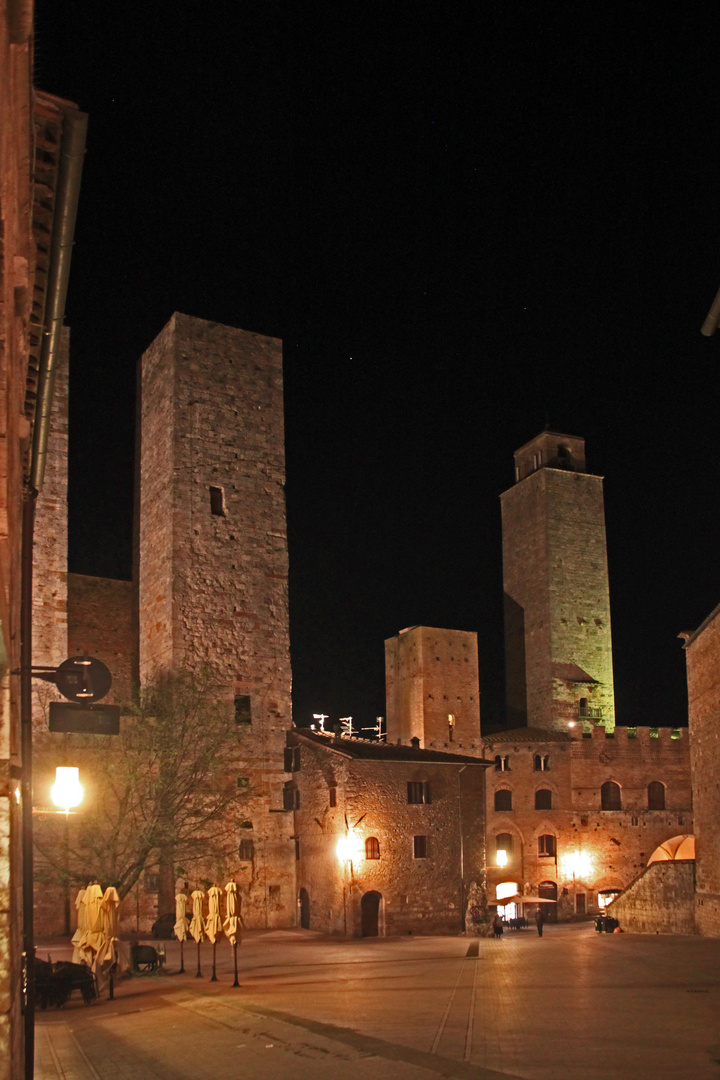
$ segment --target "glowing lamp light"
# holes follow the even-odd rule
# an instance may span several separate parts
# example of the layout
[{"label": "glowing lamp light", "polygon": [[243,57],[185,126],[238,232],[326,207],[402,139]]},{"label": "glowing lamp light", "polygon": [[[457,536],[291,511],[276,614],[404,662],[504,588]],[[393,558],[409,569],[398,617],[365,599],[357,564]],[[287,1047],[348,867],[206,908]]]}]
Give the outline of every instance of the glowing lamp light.
[{"label": "glowing lamp light", "polygon": [[84,790],[79,781],[79,769],[75,767],[56,767],[56,781],[51,789],[51,797],[54,804],[68,814],[70,809],[79,805],[83,798]]},{"label": "glowing lamp light", "polygon": [[498,901],[507,900],[509,897],[517,895],[519,891],[518,882],[504,882],[496,885],[496,900]]},{"label": "glowing lamp light", "polygon": [[351,835],[342,836],[338,841],[336,849],[337,856],[340,862],[351,862],[359,860],[362,856],[362,851],[360,843],[357,838]]},{"label": "glowing lamp light", "polygon": [[497,862],[498,867],[505,867],[508,862],[508,855],[506,850],[500,849],[496,852]]}]

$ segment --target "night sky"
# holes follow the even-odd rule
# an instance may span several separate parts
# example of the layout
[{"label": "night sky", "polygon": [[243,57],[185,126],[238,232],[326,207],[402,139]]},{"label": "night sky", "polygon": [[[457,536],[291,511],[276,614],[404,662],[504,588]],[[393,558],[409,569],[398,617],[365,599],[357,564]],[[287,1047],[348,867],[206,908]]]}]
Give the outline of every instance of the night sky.
[{"label": "night sky", "polygon": [[677,632],[696,628],[720,599],[717,420],[719,340],[698,334],[720,280],[720,156],[716,19],[664,16],[650,3],[603,7],[561,3],[218,3],[39,1],[36,10],[36,84],[90,112],[90,126],[66,317],[72,330],[70,570],[89,574],[130,577],[134,365],[174,310],[284,338],[291,622],[295,720],[305,724],[313,711],[352,716],[364,726],[384,711],[383,639],[414,623],[479,631],[483,722],[501,722],[503,685],[499,493],[513,482],[512,452],[546,425],[586,437],[589,470],[605,477],[617,715],[620,723],[673,724],[686,721],[684,658]]}]

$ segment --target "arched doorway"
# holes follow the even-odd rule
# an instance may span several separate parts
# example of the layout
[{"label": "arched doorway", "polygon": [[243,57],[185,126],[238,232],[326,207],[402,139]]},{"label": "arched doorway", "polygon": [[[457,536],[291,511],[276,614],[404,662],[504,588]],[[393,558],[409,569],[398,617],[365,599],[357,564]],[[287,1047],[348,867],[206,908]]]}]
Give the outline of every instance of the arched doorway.
[{"label": "arched doorway", "polygon": [[555,901],[555,903],[542,904],[547,922],[557,922],[557,906],[558,888],[556,883],[552,881],[545,881],[539,884],[538,894],[541,898]]},{"label": "arched doorway", "polygon": [[361,902],[362,937],[378,936],[379,932],[379,919],[380,905],[382,897],[380,893],[376,891],[371,891],[363,895]]},{"label": "arched doorway", "polygon": [[300,907],[300,924],[301,928],[308,929],[310,928],[310,903],[309,896],[305,888],[301,888],[299,893]]}]

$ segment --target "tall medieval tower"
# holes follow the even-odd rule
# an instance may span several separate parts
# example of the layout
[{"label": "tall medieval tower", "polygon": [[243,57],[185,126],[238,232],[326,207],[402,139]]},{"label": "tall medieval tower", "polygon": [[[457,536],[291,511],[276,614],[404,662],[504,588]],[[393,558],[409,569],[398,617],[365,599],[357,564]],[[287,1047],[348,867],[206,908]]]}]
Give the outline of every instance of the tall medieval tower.
[{"label": "tall medieval tower", "polygon": [[428,748],[471,751],[480,746],[480,709],[478,679],[477,633],[420,626],[415,626],[402,631],[385,642],[387,737],[389,744],[398,741],[409,743],[412,738],[419,738],[421,747]]},{"label": "tall medieval tower", "polygon": [[286,729],[291,726],[291,681],[288,609],[288,563],[284,486],[284,428],[281,341],[176,313],[141,359],[139,425],[139,498],[136,552],[138,592],[139,668],[141,683],[172,669],[211,674],[239,736],[238,785],[247,787],[248,836],[238,837],[239,865],[230,869],[242,886],[244,923],[257,927],[295,924],[295,876],[292,813],[283,811],[283,751]]},{"label": "tall medieval tower", "polygon": [[602,725],[611,733],[615,726],[609,594],[602,478],[585,472],[585,446],[582,438],[545,431],[514,453],[516,483],[501,496],[502,507],[507,703],[508,718],[512,727],[529,726],[566,732],[569,723]]}]

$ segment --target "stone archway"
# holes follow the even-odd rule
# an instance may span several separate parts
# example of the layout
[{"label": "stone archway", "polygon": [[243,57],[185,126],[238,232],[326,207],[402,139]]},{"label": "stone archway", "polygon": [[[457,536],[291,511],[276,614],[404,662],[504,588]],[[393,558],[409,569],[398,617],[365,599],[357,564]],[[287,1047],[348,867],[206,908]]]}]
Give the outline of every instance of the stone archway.
[{"label": "stone archway", "polygon": [[308,929],[310,928],[310,902],[309,895],[305,888],[301,888],[299,893],[300,907],[300,924],[301,928]]},{"label": "stone archway", "polygon": [[362,895],[361,904],[361,924],[363,937],[373,937],[379,935],[380,907],[382,899],[382,895],[376,891],[371,891]]}]

